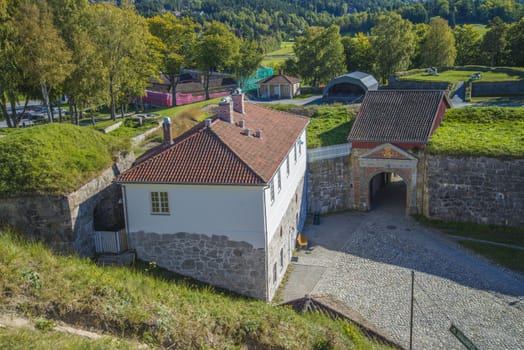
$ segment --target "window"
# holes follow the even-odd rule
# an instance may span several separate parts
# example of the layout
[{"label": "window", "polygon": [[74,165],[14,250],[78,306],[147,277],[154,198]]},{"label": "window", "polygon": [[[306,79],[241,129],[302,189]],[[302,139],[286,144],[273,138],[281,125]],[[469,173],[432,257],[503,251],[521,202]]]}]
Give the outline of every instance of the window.
[{"label": "window", "polygon": [[274,263],[273,270],[273,281],[275,285],[277,281],[277,263]]},{"label": "window", "polygon": [[299,149],[299,155],[303,154],[302,153],[302,145],[303,143],[301,138],[300,137],[298,141]]},{"label": "window", "polygon": [[282,270],[284,263],[284,253],[283,248],[281,248],[280,253],[280,266],[281,270]]},{"label": "window", "polygon": [[288,177],[290,173],[290,168],[289,155],[287,155],[286,158],[286,173]]},{"label": "window", "polygon": [[280,191],[282,186],[281,185],[281,173],[280,168],[277,173],[277,187],[279,193]]},{"label": "window", "polygon": [[296,142],[294,145],[294,161],[296,164],[297,160],[297,151]]},{"label": "window", "polygon": [[271,203],[273,203],[275,199],[274,183],[272,179],[269,183],[270,191],[270,197]]},{"label": "window", "polygon": [[156,214],[168,214],[169,212],[169,208],[168,193],[166,192],[151,192],[151,213]]}]

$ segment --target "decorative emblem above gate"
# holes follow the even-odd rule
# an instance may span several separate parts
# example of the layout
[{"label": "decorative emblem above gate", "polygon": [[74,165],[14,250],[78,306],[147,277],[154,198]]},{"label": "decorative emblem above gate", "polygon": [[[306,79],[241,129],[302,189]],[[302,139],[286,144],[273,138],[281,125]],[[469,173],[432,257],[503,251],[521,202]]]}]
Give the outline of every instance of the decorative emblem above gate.
[{"label": "decorative emblem above gate", "polygon": [[387,146],[385,146],[383,150],[383,154],[385,158],[392,158],[393,154],[391,147]]},{"label": "decorative emblem above gate", "polygon": [[368,166],[390,168],[396,167],[403,168],[410,168],[416,166],[418,159],[412,154],[392,144],[387,143],[378,146],[371,150],[363,154],[359,158],[359,166],[370,167]]}]

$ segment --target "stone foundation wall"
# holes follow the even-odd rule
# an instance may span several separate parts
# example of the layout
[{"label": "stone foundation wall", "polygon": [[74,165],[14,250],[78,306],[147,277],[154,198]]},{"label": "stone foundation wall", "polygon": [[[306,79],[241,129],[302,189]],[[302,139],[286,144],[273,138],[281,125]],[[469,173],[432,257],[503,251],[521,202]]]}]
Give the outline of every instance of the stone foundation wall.
[{"label": "stone foundation wall", "polygon": [[[123,214],[123,208],[120,202],[121,192],[118,185],[111,184],[116,174],[130,167],[134,159],[134,154],[122,158],[111,168],[106,170],[100,175],[74,192],[63,196],[44,195],[40,196],[22,196],[0,199],[0,223],[11,225],[24,234],[27,238],[43,242],[57,251],[64,253],[76,252],[82,255],[92,256],[95,252],[93,236],[95,211],[97,213],[98,221],[104,228],[111,229],[124,227]],[[97,209],[100,203],[104,203],[101,208]]]},{"label": "stone foundation wall", "polygon": [[496,82],[490,82],[474,81],[472,85],[471,95],[474,97],[483,96],[489,96],[512,95],[519,95],[523,94],[524,90],[524,81],[518,81]]},{"label": "stone foundation wall", "polygon": [[426,172],[424,214],[431,218],[455,221],[469,221],[478,223],[517,226],[524,227],[524,159],[514,160],[504,160],[482,157],[475,158],[467,157],[454,157],[426,155]]},{"label": "stone foundation wall", "polygon": [[308,212],[312,213],[317,212],[324,213],[333,212],[351,209],[354,207],[354,195],[351,163],[349,155],[337,158],[321,160],[308,163]]},{"label": "stone foundation wall", "polygon": [[245,295],[260,299],[266,300],[265,256],[263,248],[255,249],[248,243],[229,240],[226,236],[209,236],[205,234],[187,233],[182,232],[170,234],[163,234],[139,232],[130,232],[129,237],[130,247],[134,248],[139,259],[156,262],[158,265],[171,271]]}]

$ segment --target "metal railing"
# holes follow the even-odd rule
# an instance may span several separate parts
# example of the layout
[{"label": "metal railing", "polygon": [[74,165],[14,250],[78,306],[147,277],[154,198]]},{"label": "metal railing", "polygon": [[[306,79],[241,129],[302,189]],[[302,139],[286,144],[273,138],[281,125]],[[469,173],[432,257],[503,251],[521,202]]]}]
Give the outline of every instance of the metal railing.
[{"label": "metal railing", "polygon": [[307,150],[308,162],[312,162],[320,160],[329,159],[345,156],[349,155],[351,151],[351,143],[344,143],[346,144],[341,144],[312,149]]}]

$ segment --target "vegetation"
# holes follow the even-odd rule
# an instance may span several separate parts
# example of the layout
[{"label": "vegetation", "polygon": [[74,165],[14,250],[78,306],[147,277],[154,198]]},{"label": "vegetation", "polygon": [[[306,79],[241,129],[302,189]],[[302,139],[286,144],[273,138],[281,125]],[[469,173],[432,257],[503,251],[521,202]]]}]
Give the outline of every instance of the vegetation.
[{"label": "vegetation", "polygon": [[0,236],[0,271],[3,277],[0,281],[0,304],[4,310],[17,311],[30,318],[45,317],[54,321],[62,320],[80,327],[92,328],[122,337],[133,338],[156,347],[191,349],[212,348],[240,348],[244,346],[263,348],[317,348],[321,345],[331,349],[368,348],[382,348],[364,337],[352,326],[342,321],[334,321],[320,314],[298,314],[287,308],[275,307],[262,302],[236,296],[170,273],[157,267],[154,263],[122,268],[100,267],[88,260],[71,256],[67,257],[54,255],[40,244],[25,242],[9,232],[2,232]]},{"label": "vegetation", "polygon": [[478,242],[471,241],[459,240],[459,243],[465,247],[477,253],[482,255],[495,262],[501,265],[506,267],[517,271],[524,272],[524,251],[501,246],[497,246],[490,244]]},{"label": "vegetation", "polygon": [[20,194],[66,194],[76,189],[110,166],[119,152],[126,152],[129,148],[128,143],[88,128],[83,128],[68,124],[47,124],[10,132],[0,140],[0,191],[3,195]]},{"label": "vegetation", "polygon": [[[473,70],[463,70],[459,68],[455,69],[440,70],[438,75],[432,75],[425,72],[421,72],[413,74],[406,74],[398,78],[402,80],[427,81],[456,83],[460,81],[468,81],[473,73],[478,72]],[[516,69],[514,74],[506,72],[496,71],[481,71],[482,76],[480,81],[492,82],[505,81],[515,81],[524,79],[524,72],[520,73],[519,75]],[[482,69],[483,67],[478,67]]]},{"label": "vegetation", "polygon": [[468,108],[457,108],[448,110],[441,125],[430,139],[427,151],[433,154],[442,154],[460,156],[483,156],[505,158],[524,158],[524,108],[478,107],[470,107]]}]

